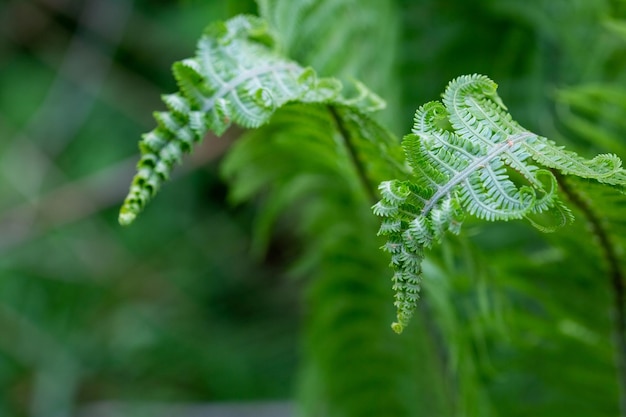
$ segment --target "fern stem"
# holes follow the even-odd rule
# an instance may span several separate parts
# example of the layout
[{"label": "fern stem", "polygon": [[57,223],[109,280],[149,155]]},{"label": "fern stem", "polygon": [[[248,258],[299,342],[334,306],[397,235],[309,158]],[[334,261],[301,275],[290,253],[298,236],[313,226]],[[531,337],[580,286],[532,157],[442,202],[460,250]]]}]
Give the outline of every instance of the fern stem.
[{"label": "fern stem", "polygon": [[351,135],[338,112],[336,106],[329,105],[328,108],[339,133],[348,152],[351,161],[356,170],[363,189],[364,189],[370,201],[371,205],[373,205],[377,203],[379,199],[375,190],[375,186],[370,181],[367,175],[366,170],[357,153],[356,148],[352,140]]},{"label": "fern stem", "polygon": [[[530,133],[525,132],[507,137],[505,141],[494,146],[483,156],[475,159],[461,171],[456,172],[453,178],[448,181],[445,185],[439,187],[435,194],[426,202],[421,212],[422,216],[427,216],[438,201],[446,195],[448,195],[455,186],[465,181],[481,167],[487,166],[491,161],[500,155],[510,150],[517,142],[522,142],[529,137],[534,136]],[[499,186],[498,182],[494,182],[495,186]],[[455,171],[451,166],[448,170]]]},{"label": "fern stem", "polygon": [[620,267],[619,257],[615,250],[616,246],[612,242],[607,230],[600,217],[594,210],[591,204],[572,188],[556,170],[552,170],[561,189],[572,203],[582,212],[590,225],[592,234],[598,239],[599,245],[608,267],[608,274],[613,295],[613,307],[614,335],[616,346],[616,362],[619,384],[619,403],[622,417],[626,417],[626,291],[624,274]]},{"label": "fern stem", "polygon": [[270,74],[274,74],[278,85],[280,85],[288,95],[289,89],[283,85],[280,79],[276,74],[281,71],[288,71],[297,72],[301,70],[297,65],[290,63],[279,63],[281,64],[266,65],[258,67],[242,72],[231,80],[225,83],[216,75],[214,75],[215,79],[223,83],[218,91],[208,99],[205,100],[201,112],[206,113],[212,110],[217,100],[223,98],[229,94],[233,94],[234,99],[236,99],[241,108],[245,110],[245,106],[239,101],[241,99],[237,96],[236,89],[246,81],[252,80],[262,75]]},{"label": "fern stem", "polygon": [[[419,305],[423,325],[430,343],[430,347],[437,362],[436,366],[440,371],[442,376],[448,383],[449,395],[452,408],[455,409],[458,407],[458,389],[455,381],[450,372],[450,362],[448,353],[445,347],[445,339],[443,334],[426,299],[422,299]],[[351,161],[355,168],[361,184],[373,206],[379,199],[375,186],[369,179],[367,175],[366,169],[358,155],[351,135],[336,107],[331,105],[328,108],[343,142],[345,145]],[[406,213],[409,217],[413,217],[416,213]]]}]

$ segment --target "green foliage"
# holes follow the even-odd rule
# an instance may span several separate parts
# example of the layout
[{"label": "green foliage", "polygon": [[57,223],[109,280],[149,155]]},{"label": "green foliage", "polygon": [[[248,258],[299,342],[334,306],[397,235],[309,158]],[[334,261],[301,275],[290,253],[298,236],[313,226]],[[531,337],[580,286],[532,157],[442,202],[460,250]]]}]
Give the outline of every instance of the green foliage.
[{"label": "green foliage", "polygon": [[[231,195],[237,202],[246,201],[257,195],[263,195],[262,209],[257,221],[257,247],[262,252],[278,213],[289,213],[291,220],[287,226],[304,242],[292,271],[293,275],[311,280],[305,294],[306,305],[303,368],[301,378],[301,399],[306,415],[339,414],[358,416],[414,416],[418,411],[439,414],[446,408],[440,385],[431,382],[430,387],[420,387],[413,377],[416,370],[407,352],[416,345],[409,340],[398,341],[387,331],[391,293],[385,280],[386,262],[377,249],[380,243],[375,239],[376,221],[368,210],[369,198],[352,164],[350,150],[335,135],[337,121],[327,108],[320,106],[289,105],[277,112],[268,126],[244,135],[233,148],[223,164],[224,174],[233,185]],[[429,395],[438,400],[429,405],[413,402],[414,398]],[[426,367],[421,369],[435,381],[439,377]],[[424,357],[433,355],[426,349]],[[355,368],[363,369],[355,376]]]},{"label": "green foliage", "polygon": [[[161,2],[135,2],[126,26],[119,11],[129,2],[44,3],[25,0],[0,5],[7,42],[0,49],[0,104],[2,224],[0,275],[0,349],[0,414],[9,416],[85,414],[75,407],[98,400],[231,401],[289,397],[297,361],[300,414],[307,416],[614,416],[626,408],[624,305],[619,296],[626,271],[623,172],[615,155],[626,156],[624,3],[616,0],[419,0],[258,0],[260,18],[247,15],[211,25],[193,53],[192,44],[207,21],[256,11],[252,0]],[[160,91],[176,91],[162,98],[167,108],[156,115],[158,127],[144,137],[140,166],[121,220],[131,221],[158,190],[162,195],[131,229],[118,229],[107,206],[122,198],[124,180],[135,157],[131,138],[150,128],[149,110],[156,107]],[[418,252],[418,260],[407,251],[392,269],[413,269],[418,261],[421,277],[395,285],[404,301],[421,297],[417,305],[404,304],[412,319],[400,338],[388,328],[394,314],[388,251],[400,248],[389,237]],[[223,161],[222,171],[238,209],[228,209],[214,167],[185,176],[219,147],[239,136]],[[402,236],[376,236],[380,223],[370,207],[383,198],[377,209],[399,219]],[[479,75],[452,83],[442,102],[433,102],[449,80],[469,73],[488,74],[499,86]],[[423,244],[405,238],[413,221],[424,225]],[[361,89],[363,85],[385,97],[387,108],[371,113],[380,100]],[[181,170],[174,167],[192,147],[197,149]],[[420,103],[413,129],[401,144],[398,133],[410,131],[412,116]],[[175,66],[175,81],[165,69],[186,55]],[[300,355],[295,346],[296,328],[301,332]],[[171,172],[173,184],[162,187]]]},{"label": "green foliage", "polygon": [[[278,279],[282,269],[275,260],[254,260],[246,256],[252,209],[230,210],[209,147],[195,154],[203,164],[200,170],[191,163],[175,174],[171,186],[132,229],[120,229],[116,217],[137,157],[136,136],[152,128],[151,111],[159,106],[159,94],[173,88],[170,64],[193,51],[193,45],[209,19],[228,18],[226,5],[242,1],[131,2],[45,3],[21,0],[1,2],[0,13],[6,21],[0,45],[0,157],[0,323],[0,415],[10,417],[93,414],[83,408],[99,401],[176,403],[289,398],[295,378],[299,308],[294,300],[300,293],[300,283]],[[221,248],[211,247],[217,239]],[[124,416],[142,415],[128,411]]]},{"label": "green foliage", "polygon": [[[530,217],[553,210],[562,225],[573,219],[557,195],[557,179],[553,173],[545,168],[550,168],[563,175],[572,175],[616,186],[613,192],[622,193],[626,184],[626,171],[621,166],[621,161],[616,155],[606,154],[587,160],[519,126],[511,117],[496,92],[496,84],[484,76],[461,76],[451,82],[443,95],[443,102],[429,102],[416,111],[413,133],[403,139],[403,148],[414,175],[408,180],[393,180],[382,182],[379,188],[382,198],[373,208],[374,213],[383,218],[379,233],[388,239],[383,249],[391,254],[398,321],[391,326],[400,333],[413,314],[419,294],[424,250],[441,241],[442,235],[448,231],[458,234],[465,214],[490,221],[528,218],[534,226],[547,230],[553,227],[540,225]],[[507,167],[519,176],[518,185],[507,171]]]},{"label": "green foliage", "polygon": [[177,62],[173,68],[181,92],[162,96],[170,111],[154,113],[159,127],[144,135],[141,144],[142,157],[129,194],[120,212],[120,224],[130,224],[145,205],[157,192],[164,181],[168,179],[173,165],[210,131],[220,135],[233,123],[248,128],[258,127],[267,122],[276,109],[288,102],[325,103],[348,104],[368,111],[382,106],[380,100],[358,84],[359,96],[349,100],[340,95],[341,83],[334,79],[319,79],[311,68],[306,69],[278,54],[273,48],[274,42],[264,20],[250,16],[238,16],[224,23],[215,23],[208,28],[198,44],[196,57]]},{"label": "green foliage", "polygon": [[[378,12],[385,22],[395,22],[391,3],[363,5],[363,18],[332,31],[332,21],[355,5],[352,1],[293,2],[259,1],[262,19],[241,16],[211,26],[199,43],[197,57],[175,64],[174,70],[181,92],[163,98],[171,112],[156,114],[159,127],[142,139],[142,161],[120,216],[121,223],[130,223],[166,179],[174,163],[209,131],[221,134],[233,122],[245,128],[261,128],[244,136],[227,157],[223,171],[233,185],[232,196],[238,202],[264,196],[257,224],[256,253],[264,253],[280,213],[291,213],[292,226],[304,244],[294,271],[311,279],[309,305],[312,310],[307,329],[304,405],[308,415],[411,415],[415,413],[490,415],[499,407],[490,401],[499,395],[481,373],[490,367],[472,352],[475,335],[481,334],[483,356],[496,349],[503,332],[490,322],[506,315],[502,311],[485,314],[490,308],[488,298],[465,310],[456,307],[456,295],[450,286],[429,284],[436,319],[420,309],[425,357],[443,364],[442,369],[429,371],[433,397],[444,399],[450,384],[458,383],[458,403],[448,406],[438,400],[431,410],[410,405],[406,400],[419,391],[401,342],[394,347],[381,330],[387,311],[379,302],[383,291],[378,280],[368,281],[381,273],[381,257],[371,249],[381,244],[371,234],[372,218],[363,207],[374,202],[373,213],[383,218],[379,231],[387,240],[382,249],[390,254],[398,321],[391,326],[399,334],[415,313],[425,268],[445,281],[457,275],[454,255],[432,252],[442,265],[425,264],[426,249],[434,249],[448,231],[459,235],[462,223],[470,219],[494,221],[525,219],[539,231],[554,231],[572,222],[575,213],[591,225],[591,233],[599,241],[598,256],[604,259],[614,286],[624,285],[619,240],[615,233],[626,184],[626,174],[616,153],[602,153],[591,160],[521,126],[514,120],[496,92],[496,84],[483,75],[460,76],[449,83],[441,101],[430,101],[416,110],[412,132],[401,142],[368,115],[382,102],[356,81],[356,98],[350,99],[340,93],[341,81],[371,66],[371,55],[363,51],[343,59],[337,51],[349,44]],[[534,24],[556,44],[563,35],[553,31],[516,2],[490,3],[480,2],[487,20],[490,13]],[[569,22],[584,21],[581,33],[596,35],[594,24],[600,15],[583,7],[576,7]],[[478,310],[486,323],[473,326],[474,334],[459,337],[461,323],[470,321]],[[583,70],[567,67],[560,76],[573,81],[584,76]],[[566,64],[576,61],[577,44],[564,46]],[[480,273],[486,275],[508,268],[494,252],[495,266]],[[363,362],[374,364],[371,371],[352,376],[350,371]],[[434,348],[442,337],[455,343],[449,350]],[[585,333],[575,324],[565,321],[565,332]],[[465,262],[479,257],[467,242]],[[384,74],[391,72],[392,51],[383,62]],[[315,71],[300,64],[309,64],[320,73],[338,78],[318,78]],[[599,74],[602,67],[597,63],[587,74]],[[381,87],[393,94],[397,86],[392,83]],[[385,119],[398,126],[397,115]],[[404,396],[398,396],[398,385],[404,386]],[[600,54],[606,59],[613,44]],[[515,271],[504,282],[515,282]],[[397,34],[377,39],[394,40]],[[618,332],[625,332],[618,318]]]},{"label": "green foliage", "polygon": [[397,46],[400,28],[399,19],[399,10],[395,2],[390,0],[327,0],[305,1],[279,0],[259,0],[259,11],[261,16],[269,22],[275,33],[282,52],[298,62],[313,67],[319,74],[340,78],[349,89],[352,80],[358,79],[374,91],[381,92],[385,91],[387,106],[378,118],[394,124],[394,128],[404,123],[397,111],[399,103],[399,84],[394,79]]}]

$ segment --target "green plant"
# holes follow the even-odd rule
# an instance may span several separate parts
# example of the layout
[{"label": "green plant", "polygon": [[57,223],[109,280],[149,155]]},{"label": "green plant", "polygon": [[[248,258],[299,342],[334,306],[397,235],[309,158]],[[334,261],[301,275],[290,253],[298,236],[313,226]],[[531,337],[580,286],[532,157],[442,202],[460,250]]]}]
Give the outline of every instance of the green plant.
[{"label": "green plant", "polygon": [[417,110],[412,134],[405,137],[402,144],[412,172],[411,179],[385,181],[379,187],[383,199],[374,206],[374,212],[384,218],[379,233],[389,238],[383,249],[391,254],[399,321],[392,326],[400,333],[415,309],[421,278],[421,264],[425,249],[440,241],[444,232],[459,233],[463,217],[467,214],[490,221],[527,218],[536,227],[544,231],[551,231],[555,226],[539,224],[532,216],[552,211],[561,226],[574,219],[559,198],[557,192],[559,178],[562,189],[566,188],[564,175],[594,180],[606,185],[618,195],[623,194],[626,183],[626,171],[621,166],[621,161],[616,155],[606,154],[587,160],[523,128],[512,119],[496,92],[496,84],[484,76],[463,76],[452,81],[443,95],[443,102],[429,102]]},{"label": "green plant", "polygon": [[[120,214],[120,223],[130,224],[167,179],[174,164],[209,131],[221,134],[232,122],[246,128],[260,128],[241,139],[224,162],[224,173],[233,183],[233,200],[241,201],[265,191],[265,206],[257,224],[257,250],[262,252],[279,211],[297,210],[299,218],[294,227],[307,243],[297,270],[313,276],[309,303],[313,308],[308,333],[308,361],[303,393],[310,415],[446,415],[453,414],[484,415],[506,407],[485,398],[498,398],[497,389],[479,381],[487,378],[475,370],[490,368],[469,357],[471,348],[460,342],[447,352],[436,345],[440,340],[455,341],[457,330],[454,317],[470,317],[475,313],[458,314],[454,300],[436,283],[431,284],[432,303],[421,310],[420,335],[430,343],[420,343],[424,358],[433,358],[440,368],[428,369],[429,392],[437,399],[429,405],[412,404],[410,394],[419,391],[419,381],[410,377],[428,361],[415,362],[408,354],[407,342],[390,339],[380,329],[388,312],[382,304],[380,280],[362,280],[382,272],[385,257],[376,255],[372,248],[382,245],[391,255],[397,315],[393,328],[399,332],[406,327],[418,303],[423,268],[430,268],[431,275],[454,275],[457,261],[449,254],[432,255],[442,261],[423,265],[424,251],[442,240],[446,231],[458,232],[467,215],[486,220],[526,219],[541,231],[553,231],[579,216],[589,223],[614,294],[617,366],[624,367],[625,341],[622,238],[625,172],[617,155],[605,153],[588,160],[520,126],[512,119],[496,92],[496,85],[485,76],[460,76],[449,84],[441,102],[431,102],[417,109],[413,133],[400,142],[376,120],[373,113],[383,102],[361,83],[317,76],[315,71],[285,57],[286,47],[274,31],[292,34],[282,25],[287,3],[259,2],[265,19],[242,15],[210,27],[199,42],[197,56],[173,66],[181,92],[163,97],[169,111],[155,114],[159,127],[144,136],[138,172]],[[302,1],[301,14],[318,13],[315,21],[323,21],[341,2],[327,2],[317,7]],[[529,266],[505,260],[494,255],[493,264],[502,271]],[[367,207],[373,205],[373,212],[383,218],[379,233],[387,238],[386,244],[375,237],[375,222]],[[459,387],[451,388],[448,361],[470,360],[464,365],[455,364],[453,380],[460,380]],[[583,336],[587,328],[575,321],[565,329]],[[351,374],[355,364],[366,364],[361,376]],[[481,257],[472,249],[465,251],[470,259]],[[567,241],[560,246],[571,249],[575,244]],[[489,329],[478,325],[477,333]],[[527,303],[539,302],[528,296]]]}]

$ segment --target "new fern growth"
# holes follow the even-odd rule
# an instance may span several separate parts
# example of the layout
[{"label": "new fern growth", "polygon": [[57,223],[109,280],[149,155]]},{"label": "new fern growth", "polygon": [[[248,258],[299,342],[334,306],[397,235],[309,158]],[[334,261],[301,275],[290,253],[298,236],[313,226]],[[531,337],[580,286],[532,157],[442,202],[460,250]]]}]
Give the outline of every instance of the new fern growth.
[{"label": "new fern growth", "polygon": [[[560,197],[557,176],[573,176],[603,184],[613,193],[625,193],[626,174],[617,155],[605,154],[587,160],[524,128],[513,120],[496,92],[496,84],[484,75],[461,76],[449,84],[441,101],[428,102],[417,110],[412,131],[400,144],[367,114],[383,106],[383,101],[356,81],[357,97],[348,99],[341,94],[341,82],[333,78],[318,78],[314,71],[282,56],[270,29],[263,19],[250,16],[238,16],[228,21],[211,25],[199,41],[196,56],[174,64],[173,70],[181,91],[162,97],[169,111],[155,113],[157,128],[143,136],[138,170],[120,212],[119,222],[130,224],[168,178],[174,164],[210,131],[221,135],[233,122],[245,128],[256,128],[269,122],[276,110],[290,103],[321,106],[329,113],[337,143],[348,147],[365,194],[374,195],[377,183],[380,201],[373,206],[374,213],[382,218],[379,234],[388,239],[382,249],[391,255],[397,321],[391,327],[400,334],[413,314],[419,297],[424,251],[438,243],[446,232],[459,233],[464,217],[470,215],[487,221],[526,219],[536,227],[546,232],[572,220],[572,215]],[[544,225],[546,217],[553,220]]]},{"label": "new fern growth", "polygon": [[417,110],[412,133],[405,137],[402,144],[413,175],[407,180],[391,180],[382,182],[379,187],[381,199],[373,208],[374,213],[383,218],[379,234],[388,237],[383,249],[390,253],[398,320],[391,327],[400,334],[413,314],[419,296],[424,250],[439,242],[445,232],[459,233],[465,214],[491,221],[527,218],[534,226],[547,231],[553,227],[539,224],[536,216],[548,212],[556,214],[562,224],[572,220],[572,216],[559,197],[556,177],[552,170],[560,173],[598,181],[614,187],[616,191],[623,193],[626,182],[626,172],[621,166],[621,160],[613,154],[600,155],[591,160],[587,160],[523,128],[513,120],[496,92],[497,84],[481,74],[458,77],[448,85],[441,101],[428,102]]},{"label": "new fern growth", "polygon": [[162,96],[169,111],[155,112],[154,116],[158,124],[154,130],[144,135],[140,144],[141,156],[136,174],[119,216],[120,223],[126,225],[131,223],[168,178],[175,163],[210,131],[220,136],[233,122],[245,128],[256,128],[266,123],[278,108],[289,102],[342,104],[366,111],[374,110],[383,106],[383,102],[360,83],[355,83],[360,95],[350,99],[341,96],[341,82],[332,78],[318,78],[313,68],[305,68],[281,56],[266,22],[258,17],[248,16],[238,16],[226,22],[219,22],[209,26],[198,43],[196,56],[173,64],[173,69],[180,91],[176,93]]}]

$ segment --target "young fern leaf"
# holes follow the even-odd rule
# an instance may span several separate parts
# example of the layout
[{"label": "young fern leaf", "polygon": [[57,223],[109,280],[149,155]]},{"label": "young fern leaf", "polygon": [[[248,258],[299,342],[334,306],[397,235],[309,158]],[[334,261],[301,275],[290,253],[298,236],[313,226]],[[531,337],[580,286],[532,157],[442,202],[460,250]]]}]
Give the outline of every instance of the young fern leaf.
[{"label": "young fern leaf", "polygon": [[413,174],[410,179],[385,181],[380,184],[381,199],[373,208],[374,213],[383,218],[379,233],[387,237],[387,242],[382,249],[391,254],[397,321],[391,326],[399,334],[407,324],[414,311],[419,296],[424,250],[439,242],[445,232],[459,233],[464,216],[469,215],[490,221],[528,218],[533,226],[545,231],[551,230],[531,218],[547,211],[555,214],[565,223],[572,220],[571,213],[559,199],[555,174],[551,170],[557,171],[562,175],[571,175],[597,181],[623,192],[626,181],[626,172],[621,166],[621,161],[616,155],[606,154],[587,160],[523,128],[512,119],[496,92],[497,85],[482,74],[458,77],[448,85],[441,102],[430,102],[417,109],[412,133],[404,138],[402,145]]},{"label": "young fern leaf", "polygon": [[173,69],[180,91],[162,97],[169,111],[155,113],[157,128],[143,136],[140,145],[141,157],[128,194],[120,211],[119,222],[126,225],[131,223],[168,178],[175,163],[210,131],[220,136],[233,122],[245,128],[255,128],[267,123],[276,110],[288,102],[317,103],[327,103],[347,106],[364,111],[376,110],[384,106],[383,101],[358,82],[355,89],[360,93],[357,97],[349,99],[340,96],[341,82],[332,78],[318,78],[313,69],[304,67],[281,56],[275,47],[274,39],[265,21],[254,16],[237,16],[225,22],[216,23],[208,27],[198,43],[196,56],[173,64]]}]

